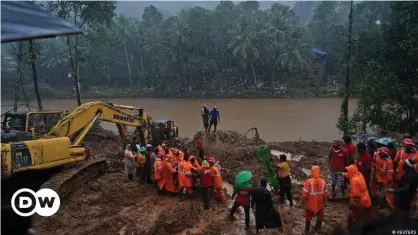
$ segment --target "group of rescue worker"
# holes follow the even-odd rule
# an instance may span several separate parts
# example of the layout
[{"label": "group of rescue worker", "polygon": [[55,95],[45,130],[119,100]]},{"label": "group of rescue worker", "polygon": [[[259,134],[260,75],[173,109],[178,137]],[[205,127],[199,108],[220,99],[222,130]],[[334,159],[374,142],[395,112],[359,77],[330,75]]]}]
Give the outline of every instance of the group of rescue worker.
[{"label": "group of rescue worker", "polygon": [[[134,143],[126,146],[124,163],[128,178],[128,180],[134,180],[135,174],[139,182],[146,182],[150,184],[154,183],[157,189],[159,195],[165,192],[175,196],[180,194],[190,197],[194,197],[193,192],[197,190],[201,191],[203,202],[203,206],[205,210],[209,210],[209,193],[212,191],[218,194],[222,203],[226,203],[227,199],[223,190],[222,185],[221,167],[218,161],[213,157],[207,158],[203,157],[201,165],[195,156],[189,154],[187,148],[182,151],[177,148],[170,148],[165,144],[159,145],[154,148],[149,144],[144,147],[138,147],[134,138]],[[203,149],[203,143],[201,139],[199,146]]]},{"label": "group of rescue worker", "polygon": [[[312,166],[311,176],[304,184],[302,191],[302,200],[305,205],[305,232],[309,232],[311,228],[311,220],[316,214],[316,223],[313,230],[320,230],[324,219],[324,204],[327,199],[335,201],[337,185],[341,192],[343,198],[349,201],[348,223],[351,227],[364,218],[372,219],[375,215],[372,205],[372,199],[380,205],[382,201],[391,209],[397,209],[396,213],[408,219],[411,206],[416,207],[417,173],[418,155],[415,142],[412,138],[403,138],[401,149],[395,149],[392,144],[379,148],[374,152],[372,157],[365,143],[360,142],[355,146],[349,136],[343,136],[344,144],[337,140],[332,143],[328,160],[331,177],[331,194],[329,198],[327,183],[320,175],[320,166]],[[224,205],[227,201],[223,188],[221,172],[221,167],[214,157],[205,158],[203,140],[196,138],[198,152],[201,163],[186,149],[170,148],[164,144],[155,147],[148,145],[141,147],[135,142],[127,146],[125,152],[125,168],[128,174],[128,179],[133,181],[135,174],[140,182],[154,183],[160,196],[164,192],[173,195],[184,195],[193,198],[193,192],[199,190],[202,197],[204,210],[209,210],[209,196],[211,192],[216,193]],[[274,209],[270,191],[266,189],[267,181],[263,179],[259,188],[252,188],[251,183],[247,182],[235,188],[232,197],[235,201],[229,212],[231,219],[239,206],[244,207],[246,229],[249,229],[249,210],[255,206],[256,231],[266,227],[267,221],[276,218],[271,227],[281,227],[280,214]],[[289,168],[285,155],[280,155],[280,162],[277,167],[280,186],[280,203],[284,203],[286,197],[289,201],[291,206],[293,206]],[[349,184],[349,197],[346,198],[345,193]]]},{"label": "group of rescue worker", "polygon": [[[404,220],[409,220],[411,206],[416,209],[416,193],[418,181],[417,167],[418,157],[415,141],[409,136],[404,137],[401,148],[396,149],[389,142],[388,147],[383,147],[379,148],[374,152],[372,157],[366,147],[366,143],[360,142],[355,147],[350,137],[343,136],[344,145],[338,140],[334,141],[329,153],[329,165],[332,183],[331,195],[330,200],[336,199],[336,187],[338,185],[345,200],[345,192],[348,182],[349,186],[349,207],[348,224],[349,228],[355,226],[357,222],[366,219],[373,219],[375,214],[372,208],[372,198],[380,209],[385,204]],[[303,188],[303,195],[302,200],[306,203],[305,222],[305,231],[309,232],[311,224],[312,217],[315,213],[317,217],[315,229],[320,229],[323,221],[324,211],[324,203],[328,197],[328,190],[326,181],[320,177],[320,170],[318,166],[312,166],[311,178],[306,181]],[[396,191],[396,198],[394,194]]]}]

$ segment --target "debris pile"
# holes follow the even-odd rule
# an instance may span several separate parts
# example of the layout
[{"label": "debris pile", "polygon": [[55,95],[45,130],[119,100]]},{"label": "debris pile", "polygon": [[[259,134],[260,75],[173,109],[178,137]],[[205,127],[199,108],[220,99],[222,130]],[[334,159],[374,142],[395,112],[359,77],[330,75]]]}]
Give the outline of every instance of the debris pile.
[{"label": "debris pile", "polygon": [[[237,219],[233,221],[228,220],[226,216],[228,209],[219,203],[216,198],[212,197],[211,205],[212,211],[203,211],[199,193],[196,199],[188,199],[179,197],[163,196],[159,197],[153,185],[140,185],[136,182],[124,182],[125,174],[120,171],[113,171],[111,166],[109,172],[97,179],[89,182],[72,193],[61,205],[60,211],[54,216],[40,218],[36,225],[41,234],[173,234],[244,234],[244,218],[243,211],[237,213]],[[241,170],[248,170],[253,172],[253,182],[256,186],[263,174],[256,153],[256,148],[260,145],[265,145],[277,153],[284,153],[289,156],[292,176],[295,181],[302,182],[306,179],[312,164],[320,166],[325,175],[327,151],[330,144],[323,142],[307,142],[303,141],[268,143],[256,138],[248,138],[234,131],[219,131],[215,134],[211,133],[198,132],[192,140],[179,138],[174,144],[181,147],[187,147],[193,154],[197,153],[196,137],[202,138],[205,144],[205,150],[206,156],[214,156],[219,160],[222,167],[222,173],[225,183],[233,184],[234,176]],[[298,200],[301,193],[300,185],[294,184],[293,193],[295,200],[295,207],[283,206],[278,206],[281,213],[284,225],[284,232],[272,231],[272,234],[301,234],[304,227],[304,207]],[[117,153],[121,147],[119,138],[112,133],[101,132],[87,137],[86,144],[91,150],[92,154],[106,157],[110,160],[118,159]],[[325,223],[321,234],[328,234],[337,224],[344,223],[347,212],[347,205],[335,202],[328,202],[325,209]],[[250,222],[254,231],[254,221]]]}]

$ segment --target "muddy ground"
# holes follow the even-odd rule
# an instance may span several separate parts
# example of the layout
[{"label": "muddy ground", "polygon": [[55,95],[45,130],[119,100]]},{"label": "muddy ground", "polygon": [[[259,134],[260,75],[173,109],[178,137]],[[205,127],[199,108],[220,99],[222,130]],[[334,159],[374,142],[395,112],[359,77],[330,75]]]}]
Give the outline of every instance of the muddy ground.
[{"label": "muddy ground", "polygon": [[[243,210],[237,212],[235,221],[227,219],[228,208],[218,202],[216,198],[212,198],[210,211],[203,211],[201,201],[198,192],[195,199],[157,195],[156,190],[152,185],[141,185],[135,182],[124,182],[125,175],[117,162],[121,160],[118,155],[121,145],[117,136],[110,132],[101,131],[97,134],[90,135],[86,139],[86,144],[91,150],[91,154],[97,157],[106,157],[112,162],[106,174],[95,180],[91,181],[74,192],[62,202],[59,212],[50,218],[41,218],[35,225],[41,234],[156,234],[253,234],[255,230],[254,216],[251,217],[251,231],[245,231]],[[220,131],[216,134],[205,135],[202,131],[195,134],[204,140],[206,156],[215,156],[220,162],[225,183],[225,189],[230,196],[234,175],[243,169],[253,171],[255,186],[263,175],[254,150],[260,145],[267,145],[275,156],[285,152],[289,156],[293,183],[293,195],[295,202],[295,206],[283,205],[276,205],[282,216],[284,227],[284,232],[273,230],[270,234],[301,234],[304,227],[304,207],[299,202],[302,184],[307,179],[311,165],[320,165],[323,176],[327,175],[326,156],[330,143],[324,142],[309,142],[303,141],[289,142],[267,143],[259,139],[248,138],[236,132],[230,131]],[[342,202],[327,202],[325,210],[325,220],[323,228],[318,234],[329,234],[331,230],[339,224],[346,225],[347,205]],[[179,139],[176,144],[189,148],[193,154],[197,150],[195,141],[187,139]],[[229,200],[229,208],[233,201]]]}]

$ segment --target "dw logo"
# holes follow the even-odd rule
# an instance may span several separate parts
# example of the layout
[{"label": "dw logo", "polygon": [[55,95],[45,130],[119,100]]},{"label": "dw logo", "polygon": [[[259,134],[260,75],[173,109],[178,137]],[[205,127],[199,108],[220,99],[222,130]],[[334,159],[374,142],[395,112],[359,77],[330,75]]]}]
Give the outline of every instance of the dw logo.
[{"label": "dw logo", "polygon": [[45,217],[54,215],[59,209],[60,205],[60,199],[58,194],[54,190],[45,188],[40,190],[35,193],[33,190],[26,188],[22,188],[14,193],[11,200],[12,209],[13,209],[15,213],[23,217],[27,217],[33,215],[35,212],[41,216]]}]

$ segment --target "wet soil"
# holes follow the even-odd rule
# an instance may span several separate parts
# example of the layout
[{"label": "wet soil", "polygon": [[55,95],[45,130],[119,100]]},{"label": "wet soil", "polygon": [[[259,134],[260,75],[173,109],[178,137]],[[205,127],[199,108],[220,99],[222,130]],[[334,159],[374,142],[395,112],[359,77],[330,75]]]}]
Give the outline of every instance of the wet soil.
[{"label": "wet soil", "polygon": [[[237,211],[234,221],[227,218],[228,208],[218,202],[216,197],[212,197],[211,211],[203,211],[199,193],[195,192],[195,198],[173,197],[169,195],[158,196],[155,187],[151,185],[141,185],[136,182],[124,182],[125,177],[120,164],[112,164],[107,173],[99,178],[84,185],[72,193],[61,205],[59,212],[52,217],[42,218],[37,222],[36,227],[41,234],[182,234],[186,235],[197,234],[254,234],[254,216],[251,217],[251,228],[248,232],[244,228],[244,210]],[[256,186],[263,174],[255,152],[256,148],[260,145],[265,145],[278,153],[286,153],[289,157],[293,182],[292,192],[295,203],[294,208],[287,205],[275,205],[281,213],[285,231],[272,230],[269,234],[302,234],[304,227],[304,205],[300,205],[300,201],[302,183],[307,179],[312,165],[320,166],[324,176],[328,173],[326,168],[326,156],[330,143],[322,142],[308,142],[304,141],[267,143],[259,139],[248,138],[236,132],[230,131],[207,134],[199,131],[195,136],[204,139],[206,156],[214,156],[221,163],[225,190],[230,196],[234,177],[242,169],[253,171],[253,182]],[[121,161],[118,152],[121,148],[120,141],[113,133],[100,131],[100,133],[88,136],[85,144],[90,148],[93,157],[105,157],[116,163]],[[332,229],[340,224],[345,225],[348,211],[348,206],[342,202],[326,202],[325,207],[325,221],[322,230],[318,234],[329,234]],[[192,153],[196,154],[196,138],[190,139],[179,139],[173,144],[179,147],[187,147]],[[228,207],[231,207],[232,200],[228,200]],[[274,199],[277,203],[278,196],[274,194]]]}]

